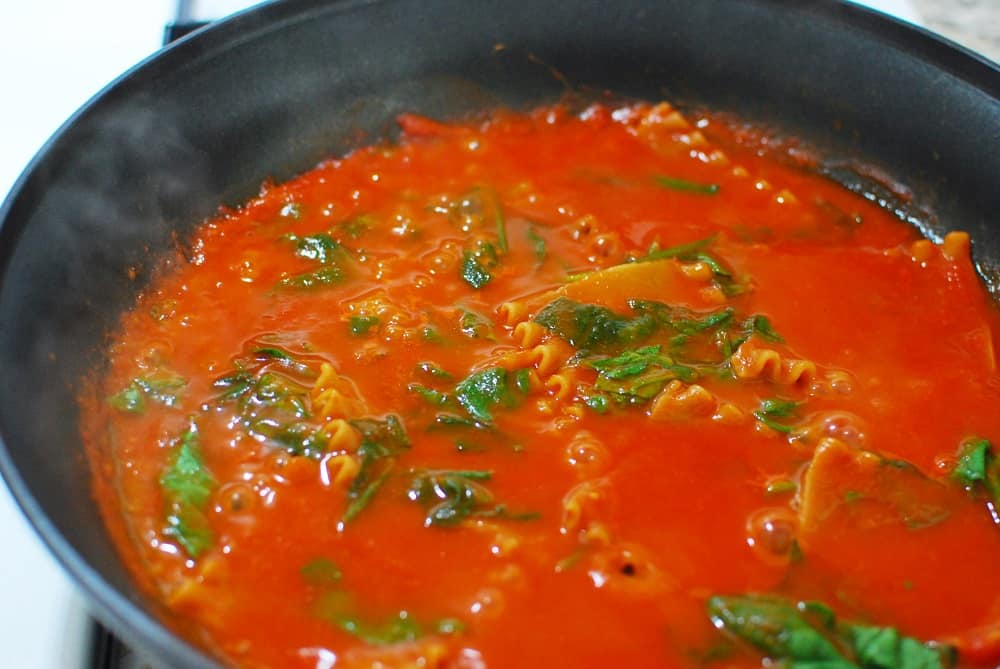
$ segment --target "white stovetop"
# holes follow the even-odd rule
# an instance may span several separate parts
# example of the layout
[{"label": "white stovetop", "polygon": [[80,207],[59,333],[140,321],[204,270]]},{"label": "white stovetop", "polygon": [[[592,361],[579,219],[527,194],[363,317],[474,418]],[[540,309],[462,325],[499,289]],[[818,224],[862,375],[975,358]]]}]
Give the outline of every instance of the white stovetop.
[{"label": "white stovetop", "polygon": [[[5,195],[34,154],[63,121],[109,81],[160,47],[163,27],[173,14],[176,0],[35,0],[4,3],[6,33],[0,43],[0,75],[5,101],[0,110],[0,193]],[[6,604],[0,608],[0,666],[18,669],[82,669],[88,632],[83,601],[17,509],[5,485],[0,483],[0,596]],[[254,3],[248,0],[195,0],[196,17],[217,17]],[[863,3],[915,23],[919,19],[908,0],[869,0]]]}]

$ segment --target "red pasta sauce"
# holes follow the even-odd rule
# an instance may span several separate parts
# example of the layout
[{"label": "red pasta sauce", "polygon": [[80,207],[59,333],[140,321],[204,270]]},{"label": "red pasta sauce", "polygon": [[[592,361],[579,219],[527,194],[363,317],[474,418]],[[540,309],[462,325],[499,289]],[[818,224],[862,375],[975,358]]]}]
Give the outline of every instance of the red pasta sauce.
[{"label": "red pasta sauce", "polygon": [[953,232],[938,246],[875,205],[804,168],[760,153],[709,116],[690,122],[667,104],[569,111],[559,106],[452,125],[404,115],[400,143],[360,149],[279,186],[199,227],[181,254],[168,260],[111,337],[107,366],[82,402],[98,500],[126,560],[177,628],[229,665],[245,667],[757,667],[763,662],[827,661],[829,667],[986,667],[1000,662],[1000,540],[994,495],[1000,493],[1000,383],[995,354],[999,315],[970,262],[967,236]]}]

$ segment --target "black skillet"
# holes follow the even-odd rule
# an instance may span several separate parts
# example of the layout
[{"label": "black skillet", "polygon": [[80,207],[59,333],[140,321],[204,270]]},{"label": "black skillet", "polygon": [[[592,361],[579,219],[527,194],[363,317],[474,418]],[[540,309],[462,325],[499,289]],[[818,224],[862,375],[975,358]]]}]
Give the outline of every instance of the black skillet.
[{"label": "black skillet", "polygon": [[[526,107],[557,99],[571,87],[650,99],[665,97],[761,120],[806,138],[835,158],[875,165],[913,189],[917,203],[932,212],[930,234],[958,228],[973,233],[976,257],[987,274],[1000,258],[1000,72],[995,65],[927,34],[860,8],[832,0],[579,0],[545,3],[534,0],[324,1],[272,3],[198,32],[160,53],[114,83],[73,117],[36,157],[0,209],[0,432],[0,467],[15,496],[40,535],[87,596],[97,616],[118,634],[170,667],[216,667],[207,655],[184,642],[158,621],[155,604],[130,580],[91,499],[89,469],[81,447],[74,396],[79,376],[98,363],[104,335],[146,280],[157,256],[223,203],[236,204],[254,194],[263,179],[291,177],[324,158],[389,133],[394,115],[404,110],[451,118],[500,105]],[[129,268],[138,269],[137,281],[126,280]]]}]

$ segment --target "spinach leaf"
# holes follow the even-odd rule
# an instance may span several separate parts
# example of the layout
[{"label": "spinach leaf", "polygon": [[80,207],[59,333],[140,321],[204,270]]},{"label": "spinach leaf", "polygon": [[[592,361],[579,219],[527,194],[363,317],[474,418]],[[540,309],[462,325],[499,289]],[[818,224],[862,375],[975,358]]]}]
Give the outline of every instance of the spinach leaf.
[{"label": "spinach leaf", "polygon": [[474,311],[462,308],[460,308],[462,313],[459,320],[459,326],[462,333],[471,338],[480,338],[494,341],[495,337],[493,333],[492,323],[489,319]]},{"label": "spinach leaf", "polygon": [[964,441],[959,447],[957,464],[950,475],[972,494],[985,493],[988,498],[988,506],[995,523],[1000,521],[1000,463],[990,441],[982,438],[972,438]]},{"label": "spinach leaf", "polygon": [[656,175],[653,179],[656,184],[661,187],[672,190],[703,195],[714,195],[719,192],[720,188],[718,184],[710,183],[700,183],[674,177],[662,175]]},{"label": "spinach leaf", "polygon": [[598,378],[594,385],[597,390],[605,392],[619,401],[640,402],[651,399],[657,395],[670,380],[679,379],[689,382],[697,378],[698,374],[693,368],[677,364],[670,358],[661,354],[659,344],[627,351],[615,357],[589,360],[585,363],[599,372]]},{"label": "spinach leaf", "polygon": [[374,621],[362,617],[357,614],[353,598],[346,592],[339,590],[331,590],[322,594],[314,606],[314,613],[321,618],[370,645],[381,646],[412,642],[430,633],[444,635],[455,635],[463,633],[465,629],[465,624],[454,618],[443,618],[428,624],[420,622],[406,610],[401,610],[380,621]]},{"label": "spinach leaf", "polygon": [[[350,501],[341,519],[345,523],[352,521],[366,508],[391,473],[392,463],[388,463],[374,479],[366,474],[364,485],[352,485],[348,497]],[[354,483],[362,479],[360,472]],[[363,460],[362,470],[364,470],[364,465],[368,460]]]},{"label": "spinach leaf", "polygon": [[492,427],[490,424],[475,420],[475,419],[451,413],[443,412],[435,416],[433,427],[450,428],[467,428],[475,430],[488,430]]},{"label": "spinach leaf", "polygon": [[466,251],[463,255],[460,272],[461,278],[474,289],[480,289],[487,285],[494,277],[487,268],[481,263],[479,258],[473,253]]},{"label": "spinach leaf", "polygon": [[737,281],[732,270],[721,259],[707,251],[715,242],[716,235],[706,238],[660,250],[655,244],[650,248],[646,256],[633,260],[637,262],[645,262],[673,258],[686,262],[701,262],[705,264],[711,269],[715,284],[729,297],[743,293],[746,287]]},{"label": "spinach leaf", "polygon": [[534,321],[540,324],[548,330],[578,348],[584,350],[597,350],[636,343],[649,337],[657,328],[657,320],[646,314],[641,314],[634,318],[619,315],[605,307],[578,303],[561,296],[545,307],[535,316]]},{"label": "spinach leaf", "polygon": [[494,213],[494,220],[496,228],[497,240],[497,245],[501,252],[506,253],[509,251],[507,230],[506,223],[506,218],[503,209],[495,192],[491,189],[490,196],[493,205]]},{"label": "spinach leaf", "polygon": [[366,334],[371,330],[378,327],[380,323],[380,319],[375,316],[352,316],[349,320],[349,327],[352,335],[357,336],[362,336]]},{"label": "spinach leaf", "polygon": [[766,316],[760,315],[753,315],[744,321],[742,325],[741,343],[756,334],[766,340],[777,343],[783,343],[784,339],[775,331],[770,321]]},{"label": "spinach leaf", "polygon": [[649,250],[646,256],[637,259],[638,262],[646,262],[672,258],[676,258],[682,260],[690,260],[710,247],[716,241],[716,236],[714,235],[709,237],[661,249],[654,245]]},{"label": "spinach leaf", "polygon": [[612,380],[616,380],[638,375],[644,372],[651,366],[666,368],[677,367],[684,370],[690,369],[675,365],[671,358],[661,355],[659,344],[626,351],[616,357],[603,358],[588,360],[586,364],[599,372],[602,377]]},{"label": "spinach leaf", "polygon": [[451,379],[452,375],[440,367],[431,362],[422,362],[417,364],[417,370],[431,376],[432,377],[442,379]]},{"label": "spinach leaf", "polygon": [[895,628],[870,626],[847,622],[839,622],[830,608],[818,602],[801,602],[794,604],[778,598],[759,595],[711,597],[707,604],[707,613],[715,626],[749,643],[771,659],[790,669],[948,669],[954,665],[955,650],[947,645],[927,644],[900,634]]},{"label": "spinach leaf", "polygon": [[141,387],[132,382],[122,390],[108,397],[107,401],[110,406],[120,411],[140,414],[145,411],[145,397]]},{"label": "spinach leaf", "polygon": [[342,577],[342,573],[335,563],[324,557],[320,557],[310,561],[300,569],[300,573],[303,579],[307,584],[315,586],[326,586],[334,584],[340,581]]},{"label": "spinach leaf", "polygon": [[458,402],[474,420],[490,424],[493,420],[492,408],[499,406],[512,408],[518,403],[521,392],[518,388],[517,375],[510,375],[503,367],[492,367],[472,374],[457,384],[454,395]]},{"label": "spinach leaf", "polygon": [[464,251],[460,268],[460,277],[473,288],[478,290],[484,287],[494,278],[490,270],[495,268],[499,263],[499,257],[496,250],[492,244],[488,242],[480,241],[474,251]]},{"label": "spinach leaf", "polygon": [[309,379],[317,374],[314,367],[277,345],[254,346],[247,355],[234,362],[235,371],[214,381],[212,386],[221,391],[215,398],[216,403],[236,402],[240,425],[248,434],[296,455],[317,457],[326,450],[327,439],[321,434],[321,427],[312,423]]},{"label": "spinach leaf", "polygon": [[278,284],[283,287],[302,289],[309,289],[337,284],[343,281],[346,277],[345,273],[340,267],[333,265],[328,265],[314,271],[290,276],[283,279]]},{"label": "spinach leaf", "polygon": [[312,260],[324,265],[333,262],[336,253],[341,245],[328,234],[321,233],[300,237],[288,234],[285,238],[294,243],[296,248],[295,252],[298,256]]},{"label": "spinach leaf", "polygon": [[794,427],[780,422],[776,418],[786,418],[794,416],[797,410],[804,402],[800,402],[778,399],[765,399],[760,403],[760,407],[753,412],[754,417],[762,423],[773,430],[786,434],[791,433]]},{"label": "spinach leaf", "polygon": [[477,511],[493,503],[493,495],[479,482],[487,481],[492,477],[492,473],[487,471],[461,471],[429,470],[416,473],[412,481],[408,494],[409,499],[428,507],[425,519],[425,526],[437,525],[442,526],[458,524]]},{"label": "spinach leaf", "polygon": [[453,401],[449,394],[429,388],[418,383],[412,383],[407,386],[407,390],[416,394],[430,404],[437,406],[444,406],[449,404]]},{"label": "spinach leaf", "polygon": [[388,456],[398,455],[410,448],[410,442],[400,419],[396,416],[391,414],[382,419],[370,417],[351,420],[350,424],[361,434],[362,441],[358,451],[361,455],[368,451],[382,453]]},{"label": "spinach leaf", "polygon": [[109,405],[120,411],[131,413],[142,413],[146,407],[146,400],[150,399],[168,407],[176,406],[180,398],[180,392],[187,384],[186,379],[174,374],[161,372],[135,377],[128,386],[108,398]]},{"label": "spinach leaf", "polygon": [[985,439],[970,439],[965,441],[960,445],[957,463],[951,475],[964,486],[971,489],[978,484],[987,480],[987,464],[992,455],[990,442]]},{"label": "spinach leaf", "polygon": [[533,246],[535,256],[537,264],[540,265],[544,262],[547,256],[547,245],[545,239],[538,234],[533,227],[529,227],[526,232],[526,236]]},{"label": "spinach leaf", "polygon": [[529,520],[537,518],[538,514],[532,513],[510,514],[504,504],[494,505],[493,494],[482,484],[492,478],[492,472],[475,470],[425,470],[415,472],[408,494],[409,499],[423,505],[427,510],[425,518],[425,526],[450,526],[458,524],[470,517],[491,518],[514,520]]},{"label": "spinach leaf", "polygon": [[578,395],[585,406],[599,414],[604,414],[608,412],[611,407],[611,398],[607,393],[600,391],[586,389],[578,392]]},{"label": "spinach leaf", "polygon": [[356,239],[362,236],[375,225],[375,221],[374,217],[368,214],[359,214],[351,218],[337,224],[337,229],[344,235],[352,239]]},{"label": "spinach leaf", "polygon": [[359,471],[352,482],[347,495],[349,502],[342,519],[345,523],[353,520],[365,509],[388,478],[394,465],[394,458],[410,448],[410,442],[399,418],[392,414],[383,419],[371,417],[351,420],[350,424],[359,432],[362,440],[357,452],[361,459]]},{"label": "spinach leaf", "polygon": [[822,633],[806,621],[796,607],[782,600],[761,596],[749,595],[745,596],[723,597],[717,596],[709,599],[707,605],[708,614],[716,628],[723,629],[748,642],[772,659],[787,660],[794,662],[843,661],[843,664],[832,664],[828,666],[846,669],[855,667],[843,657],[835,645]]},{"label": "spinach leaf", "polygon": [[188,430],[180,437],[172,455],[170,465],[161,477],[160,484],[167,506],[167,526],[164,530],[164,534],[176,540],[194,560],[212,545],[214,538],[205,511],[210,497],[216,486],[216,481],[204,465],[199,445],[197,428],[193,422]]},{"label": "spinach leaf", "polygon": [[340,283],[346,278],[346,267],[349,256],[345,248],[327,233],[320,233],[301,237],[291,234],[282,237],[295,245],[295,255],[311,260],[321,266],[316,270],[286,277],[279,282],[279,286],[302,289],[308,289]]}]

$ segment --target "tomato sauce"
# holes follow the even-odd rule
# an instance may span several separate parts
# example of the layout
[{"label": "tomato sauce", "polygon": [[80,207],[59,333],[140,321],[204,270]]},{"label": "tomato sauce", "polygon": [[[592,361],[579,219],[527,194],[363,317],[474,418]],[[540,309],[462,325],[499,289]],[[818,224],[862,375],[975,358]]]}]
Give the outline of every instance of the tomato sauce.
[{"label": "tomato sauce", "polygon": [[[245,667],[756,667],[767,661],[828,661],[838,667],[993,667],[1000,659],[1000,536],[995,495],[1000,493],[1000,383],[995,354],[1000,318],[969,259],[967,236],[953,232],[938,246],[876,206],[815,174],[740,143],[711,116],[691,124],[668,104],[569,111],[559,106],[453,125],[405,115],[399,144],[371,146],[327,163],[203,224],[178,256],[169,259],[112,336],[107,366],[83,400],[100,504],[124,556],[178,629],[230,665]],[[787,642],[793,630],[811,640],[808,649]]]}]

